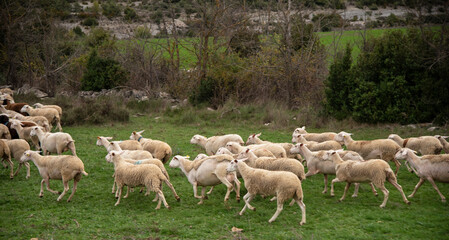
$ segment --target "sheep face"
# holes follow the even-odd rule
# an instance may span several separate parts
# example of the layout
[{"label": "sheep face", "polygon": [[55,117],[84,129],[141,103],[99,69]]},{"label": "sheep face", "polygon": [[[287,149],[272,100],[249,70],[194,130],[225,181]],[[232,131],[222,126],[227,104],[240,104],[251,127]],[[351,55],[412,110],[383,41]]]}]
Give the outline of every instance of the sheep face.
[{"label": "sheep face", "polygon": [[307,133],[305,129],[305,126],[304,126],[300,128],[296,128],[293,133],[292,136],[295,136],[301,134],[305,134]]},{"label": "sheep face", "polygon": [[177,155],[173,157],[169,164],[170,167],[173,168],[179,168],[180,166],[180,158],[182,158],[181,156]]},{"label": "sheep face", "polygon": [[19,161],[21,163],[27,162],[28,161],[32,159],[32,155],[34,151],[28,150],[24,152],[21,157]]},{"label": "sheep face", "polygon": [[110,151],[106,156],[105,158],[107,162],[111,163],[113,162],[115,157],[120,155],[124,152],[122,151]]},{"label": "sheep face", "polygon": [[342,142],[344,141],[344,137],[347,136],[353,135],[352,134],[342,131],[341,132],[337,134],[334,138],[334,140],[338,142]]},{"label": "sheep face", "polygon": [[401,160],[406,159],[408,154],[410,153],[417,154],[417,152],[408,148],[403,148],[395,154],[395,159]]},{"label": "sheep face", "polygon": [[31,107],[29,105],[25,105],[21,108],[20,112],[27,113],[28,111]]},{"label": "sheep face", "polygon": [[37,136],[37,132],[39,131],[39,127],[33,127],[31,131],[30,132],[30,136]]},{"label": "sheep face", "polygon": [[290,149],[290,153],[295,154],[301,153],[300,152],[300,146],[304,145],[302,143],[300,144],[293,145],[295,146]]},{"label": "sheep face", "polygon": [[200,142],[200,138],[199,135],[195,135],[191,138],[190,143],[193,144],[198,144]]},{"label": "sheep face", "polygon": [[392,140],[398,135],[394,134],[390,134],[388,137],[388,139],[392,139]]},{"label": "sheep face", "polygon": [[247,158],[249,153],[251,150],[247,148],[247,149],[244,150],[238,154],[237,159],[242,159]]},{"label": "sheep face", "polygon": [[224,147],[221,147],[217,150],[216,155],[228,154],[230,153],[228,149]]},{"label": "sheep face", "polygon": [[141,135],[144,131],[143,129],[142,131],[136,132],[135,131],[131,133],[133,134],[130,135],[130,140],[139,140],[140,137],[141,139]]},{"label": "sheep face", "polygon": [[256,144],[256,139],[262,134],[260,133],[258,134],[253,134],[249,136],[247,140],[246,145],[255,144]]},{"label": "sheep face", "polygon": [[237,143],[233,142],[228,142],[225,147],[230,151],[231,151],[233,154],[236,148],[235,144]]},{"label": "sheep face", "polygon": [[97,137],[97,140],[96,145],[99,146],[103,146],[101,142],[101,137]]},{"label": "sheep face", "polygon": [[237,171],[237,168],[238,160],[232,160],[228,165],[226,170],[228,171],[226,172],[233,172]]}]

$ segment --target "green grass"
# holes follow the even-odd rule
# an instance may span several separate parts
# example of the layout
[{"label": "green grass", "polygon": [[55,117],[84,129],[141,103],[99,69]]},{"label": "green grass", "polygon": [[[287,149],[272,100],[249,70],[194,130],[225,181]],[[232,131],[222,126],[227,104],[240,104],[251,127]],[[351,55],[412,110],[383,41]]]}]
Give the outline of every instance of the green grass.
[{"label": "green grass", "polygon": [[[268,219],[275,213],[276,203],[257,196],[252,203],[258,209],[254,212],[249,210],[242,216],[237,215],[243,206],[243,202],[237,203],[233,192],[229,202],[224,203],[223,198],[226,190],[223,185],[218,186],[203,205],[197,205],[198,200],[193,197],[192,187],[180,170],[167,168],[174,186],[182,201],[177,203],[168,188],[164,186],[164,192],[171,209],[154,210],[156,204],[152,202],[154,193],[146,197],[136,191],[114,208],[116,200],[111,192],[113,167],[104,160],[106,149],[95,145],[97,135],[112,136],[116,139],[127,139],[133,130],[146,130],[143,136],[166,141],[171,145],[175,154],[195,156],[202,151],[198,146],[190,145],[189,140],[194,134],[211,135],[231,133],[239,133],[245,140],[250,133],[263,132],[262,139],[278,142],[290,142],[292,129],[276,130],[258,123],[254,124],[242,121],[202,121],[202,116],[195,116],[188,124],[180,124],[177,115],[158,118],[150,117],[132,117],[129,123],[98,126],[80,126],[63,128],[76,140],[77,153],[84,163],[89,176],[83,177],[71,203],[66,202],[68,195],[60,202],[56,202],[57,196],[45,190],[43,199],[38,197],[41,178],[33,162],[30,180],[26,180],[24,169],[11,181],[7,169],[0,169],[0,239],[157,239],[314,239],[447,239],[449,232],[449,205],[443,202],[429,183],[424,183],[409,206],[403,203],[398,191],[390,184],[385,184],[391,194],[385,209],[379,209],[383,196],[374,197],[367,184],[363,184],[358,198],[347,197],[342,203],[336,202],[342,193],[344,183],[336,184],[336,198],[321,194],[324,178],[320,175],[313,176],[303,181],[304,201],[307,213],[307,224],[299,226],[301,214],[298,206],[291,207],[285,204],[283,211],[274,223],[269,224]],[[385,138],[390,133],[395,132],[405,137],[421,135],[446,134],[447,129],[430,132],[421,129],[381,126],[369,126],[361,128],[344,129],[353,132],[355,139]],[[397,180],[408,196],[418,181],[418,177],[406,171],[402,166]],[[50,182],[53,189],[62,191],[62,182],[54,180]],[[437,183],[442,193],[448,196],[447,184]],[[244,229],[242,233],[231,233],[233,226]],[[343,129],[307,129],[311,131],[339,130]],[[241,195],[247,191],[242,187]]]}]

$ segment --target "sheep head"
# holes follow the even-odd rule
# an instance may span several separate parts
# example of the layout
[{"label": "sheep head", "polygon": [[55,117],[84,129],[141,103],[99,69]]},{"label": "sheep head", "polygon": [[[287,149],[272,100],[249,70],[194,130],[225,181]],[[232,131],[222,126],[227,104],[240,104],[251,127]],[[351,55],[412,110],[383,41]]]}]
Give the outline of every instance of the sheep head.
[{"label": "sheep head", "polygon": [[37,136],[37,132],[38,132],[40,127],[36,127],[38,126],[35,127],[34,126],[30,132],[30,136]]},{"label": "sheep head", "polygon": [[107,162],[111,162],[110,163],[114,161],[114,159],[115,159],[123,153],[123,151],[110,151],[106,156],[105,158]]},{"label": "sheep head", "polygon": [[406,159],[407,157],[407,155],[412,154],[417,154],[417,152],[411,149],[407,148],[403,148],[399,150],[395,155],[395,159],[402,160],[402,159]]},{"label": "sheep head", "polygon": [[181,164],[180,163],[181,158],[182,160],[186,160],[184,159],[189,158],[189,156],[184,157],[179,155],[177,155],[173,157],[169,164],[170,167],[173,168],[179,168]]},{"label": "sheep head", "polygon": [[20,112],[24,113],[28,113],[29,110],[32,109],[29,105],[25,105],[21,108]]},{"label": "sheep head", "polygon": [[249,159],[247,158],[243,158],[245,159],[238,159],[237,161],[237,159],[230,161],[226,169],[228,173],[231,172],[236,172],[238,169],[238,164],[241,162],[243,162]]},{"label": "sheep head", "polygon": [[247,140],[246,145],[255,144],[256,144],[256,138],[257,140],[260,135],[261,137],[261,133],[257,133],[259,134],[253,134],[249,135],[248,139]]},{"label": "sheep head", "polygon": [[28,150],[24,152],[21,157],[19,161],[21,163],[28,162],[26,161],[32,160],[33,155],[39,155],[39,153],[41,152],[37,151]]}]

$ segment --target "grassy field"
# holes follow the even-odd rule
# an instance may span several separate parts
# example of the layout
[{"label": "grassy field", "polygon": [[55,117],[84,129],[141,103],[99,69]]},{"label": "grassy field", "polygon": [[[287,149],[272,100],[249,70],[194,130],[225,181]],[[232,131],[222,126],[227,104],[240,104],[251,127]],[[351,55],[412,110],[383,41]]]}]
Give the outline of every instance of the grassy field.
[{"label": "grassy field", "polygon": [[[303,226],[299,226],[301,214],[298,206],[291,207],[285,204],[283,211],[274,223],[269,224],[268,219],[275,213],[276,203],[257,196],[252,203],[258,209],[254,212],[249,210],[242,216],[237,215],[243,206],[243,202],[237,203],[233,192],[229,202],[223,203],[226,188],[222,185],[218,186],[203,205],[197,205],[198,200],[193,197],[192,187],[179,169],[171,169],[167,166],[172,182],[181,198],[181,202],[177,202],[166,186],[164,192],[171,209],[154,210],[156,204],[152,202],[154,193],[146,197],[136,191],[115,207],[116,198],[111,194],[113,166],[105,161],[106,150],[102,147],[95,146],[96,136],[112,136],[116,139],[128,139],[132,130],[146,130],[143,136],[166,141],[171,145],[174,153],[193,156],[203,151],[197,146],[190,145],[189,140],[194,134],[211,135],[231,133],[239,133],[245,140],[250,133],[262,132],[263,139],[279,142],[290,142],[292,130],[274,130],[269,126],[237,121],[192,122],[188,124],[179,124],[168,116],[156,119],[152,116],[132,117],[130,122],[125,124],[110,124],[102,126],[87,126],[65,127],[64,130],[72,135],[76,142],[78,156],[83,160],[88,176],[83,178],[71,203],[66,202],[68,195],[60,202],[56,201],[57,196],[45,190],[43,199],[38,197],[41,178],[33,162],[30,180],[26,180],[24,169],[11,181],[8,176],[8,170],[2,168],[0,172],[0,239],[174,239],[430,239],[447,239],[449,232],[449,204],[441,202],[439,197],[429,183],[425,183],[411,201],[411,205],[404,204],[399,193],[392,185],[387,183],[386,187],[390,190],[390,197],[385,209],[378,208],[384,195],[374,197],[367,184],[362,185],[358,198],[347,197],[344,202],[337,202],[344,187],[343,183],[336,184],[336,197],[322,194],[323,178],[320,174],[302,181],[307,214],[307,223]],[[309,129],[310,131],[345,130],[353,132],[355,139],[386,138],[393,131],[405,137],[427,134],[447,134],[447,129],[431,132],[421,129],[381,126],[348,129]],[[406,171],[405,167],[401,167],[398,179],[406,194],[410,194],[418,180],[417,176]],[[52,180],[51,185],[53,189],[62,191],[62,181]],[[437,183],[444,195],[449,196],[447,184]],[[232,226],[243,229],[242,233],[231,233]],[[245,194],[246,190],[242,187],[241,194]]]}]

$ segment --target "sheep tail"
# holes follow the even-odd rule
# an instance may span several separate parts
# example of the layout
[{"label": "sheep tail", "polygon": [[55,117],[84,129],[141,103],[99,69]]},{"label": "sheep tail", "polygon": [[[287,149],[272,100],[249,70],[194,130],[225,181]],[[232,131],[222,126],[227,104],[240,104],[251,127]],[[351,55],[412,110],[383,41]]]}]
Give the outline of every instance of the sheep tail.
[{"label": "sheep tail", "polygon": [[390,169],[386,169],[386,177],[387,181],[389,179],[396,181],[397,181],[396,176],[392,170]]},{"label": "sheep tail", "polygon": [[88,176],[88,173],[83,170],[83,171],[80,172],[83,174],[83,175]]},{"label": "sheep tail", "polygon": [[303,199],[303,193],[301,187],[300,187],[298,188],[297,188],[295,193],[296,197],[296,199],[301,200]]}]

